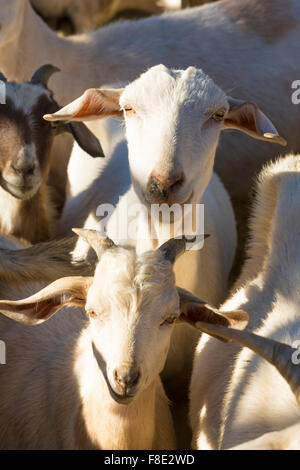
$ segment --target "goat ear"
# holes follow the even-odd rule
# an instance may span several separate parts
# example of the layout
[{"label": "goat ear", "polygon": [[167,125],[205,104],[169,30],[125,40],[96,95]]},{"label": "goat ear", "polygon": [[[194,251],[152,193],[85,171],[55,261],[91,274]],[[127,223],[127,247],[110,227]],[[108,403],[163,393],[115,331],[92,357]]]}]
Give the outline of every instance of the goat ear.
[{"label": "goat ear", "polygon": [[68,278],[62,278],[54,282],[36,294],[26,299],[17,301],[0,301],[0,312],[9,318],[26,325],[37,325],[46,321],[64,306],[75,306],[83,308],[85,304],[87,293],[93,278],[85,277],[70,277]]},{"label": "goat ear", "polygon": [[100,157],[105,158],[105,156],[100,142],[92,132],[88,128],[84,123],[78,122],[72,123],[63,123],[63,131],[71,133],[78,144],[82,149],[90,155],[95,158]]},{"label": "goat ear", "polygon": [[224,129],[236,129],[244,132],[257,139],[286,146],[287,142],[283,137],[279,136],[278,132],[273,124],[265,114],[260,110],[256,104],[238,100],[229,97],[228,101],[230,108],[225,118],[223,126]]},{"label": "goat ear", "polygon": [[123,118],[123,114],[119,102],[123,89],[87,89],[81,97],[72,102],[53,114],[48,114],[44,115],[44,119],[48,121],[85,121],[108,117]]},{"label": "goat ear", "polygon": [[[179,320],[181,322],[185,322],[198,329],[197,323],[202,322],[220,325],[237,329],[244,329],[248,323],[248,315],[245,311],[241,310],[222,312],[207,303],[189,292],[181,288],[177,288],[180,300],[180,308],[181,314]],[[224,340],[217,336],[218,339]]]}]

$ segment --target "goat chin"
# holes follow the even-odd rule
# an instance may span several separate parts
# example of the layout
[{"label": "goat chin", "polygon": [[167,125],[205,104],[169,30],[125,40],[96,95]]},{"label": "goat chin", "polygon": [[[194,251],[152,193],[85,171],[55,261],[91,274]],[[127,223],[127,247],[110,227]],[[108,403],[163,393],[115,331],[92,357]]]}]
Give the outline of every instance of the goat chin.
[{"label": "goat chin", "polygon": [[23,185],[18,185],[10,183],[2,178],[0,182],[1,187],[6,191],[12,196],[18,199],[23,200],[29,200],[38,192],[41,182],[40,182],[34,186],[30,185],[31,186]]}]

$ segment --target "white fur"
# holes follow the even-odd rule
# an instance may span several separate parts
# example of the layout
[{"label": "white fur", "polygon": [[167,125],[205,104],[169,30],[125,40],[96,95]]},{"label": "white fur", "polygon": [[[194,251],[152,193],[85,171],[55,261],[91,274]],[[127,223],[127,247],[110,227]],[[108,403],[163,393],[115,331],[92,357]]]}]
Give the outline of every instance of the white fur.
[{"label": "white fur", "polygon": [[251,441],[244,443],[233,448],[231,450],[300,450],[300,423],[297,424],[281,430],[267,433],[260,437]]},{"label": "white fur", "polygon": [[2,231],[7,234],[13,233],[14,230],[20,230],[20,220],[18,216],[20,209],[20,201],[6,192],[3,188],[0,187],[0,197],[1,219]]},{"label": "white fur", "polygon": [[[298,442],[292,427],[290,431],[284,430],[300,422],[300,412],[296,399],[287,383],[274,367],[247,349],[242,350],[235,344],[224,345],[214,339],[203,338],[199,343],[195,360],[190,392],[191,404],[190,415],[194,436],[194,446],[199,449],[212,448],[226,449],[243,444],[242,448],[248,448],[248,441],[254,440],[267,433],[273,433],[249,444],[249,448],[263,448],[293,448]],[[246,263],[233,295],[222,307],[223,311],[233,308],[247,310],[250,318],[248,329],[263,336],[291,345],[300,338],[299,293],[299,221],[300,157],[292,155],[265,168],[260,176],[251,224],[251,240]],[[283,434],[280,440],[281,430]]]},{"label": "white fur", "polygon": [[[172,449],[175,445],[173,425],[167,399],[159,376],[165,360],[173,327],[169,324],[160,324],[171,315],[179,315],[179,301],[171,265],[160,253],[152,252],[137,257],[133,251],[120,248],[103,254],[96,270],[94,278],[90,278],[86,306],[87,313],[92,309],[98,316],[88,321],[78,309],[64,309],[43,325],[32,328],[17,324],[0,315],[1,338],[8,346],[9,355],[7,365],[0,368],[0,411],[0,449]],[[108,382],[114,387],[114,370],[121,367],[129,368],[133,363],[139,367],[141,376],[132,403],[119,405],[111,396],[108,389]],[[7,296],[15,298],[26,294],[23,290],[7,289]],[[103,377],[106,369],[107,380]],[[106,367],[101,366],[102,359]]]}]

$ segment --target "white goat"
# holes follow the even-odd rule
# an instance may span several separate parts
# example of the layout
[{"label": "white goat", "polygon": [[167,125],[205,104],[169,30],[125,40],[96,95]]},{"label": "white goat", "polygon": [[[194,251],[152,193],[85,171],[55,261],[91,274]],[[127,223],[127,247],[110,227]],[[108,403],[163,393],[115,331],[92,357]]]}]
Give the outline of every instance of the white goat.
[{"label": "white goat", "polygon": [[40,325],[64,306],[76,306],[84,309],[90,321],[85,320],[77,309],[58,314],[46,324],[32,329],[13,323],[5,317],[0,317],[1,337],[8,346],[7,365],[0,368],[0,449],[171,449],[175,447],[174,431],[168,403],[159,376],[166,358],[174,321],[187,321],[193,324],[197,320],[229,325],[245,322],[244,312],[230,312],[226,318],[199,299],[176,287],[172,264],[185,247],[186,240],[171,240],[156,251],[137,256],[135,251],[116,247],[112,241],[93,231],[79,230],[79,234],[84,237],[97,253],[99,260],[94,277],[72,277],[60,279],[28,299],[17,301],[0,301],[0,311],[10,318],[26,325]]},{"label": "white goat", "polygon": [[[286,448],[300,444],[299,435],[292,436],[293,426],[300,422],[300,410],[296,400],[299,396],[299,367],[293,366],[292,358],[298,363],[299,352],[286,348],[288,352],[284,353],[284,348],[275,346],[274,352],[269,346],[271,341],[250,341],[251,336],[243,335],[237,340],[242,344],[250,347],[278,366],[281,373],[289,380],[296,395],[295,397],[288,384],[274,368],[248,350],[242,350],[234,344],[223,346],[215,340],[201,339],[195,359],[190,391],[191,406],[190,415],[194,436],[194,446],[200,449],[213,448],[227,449],[242,444],[243,449],[248,447],[248,441],[255,440],[249,447]],[[296,347],[300,338],[299,279],[299,264],[300,228],[299,224],[300,156],[291,155],[265,168],[260,177],[254,209],[251,222],[251,241],[248,253],[248,260],[245,265],[240,279],[237,284],[238,289],[221,309],[226,314],[226,309],[239,308],[245,309],[249,314],[249,329],[265,337]],[[257,441],[262,434],[266,435]]]},{"label": "white goat", "polygon": [[17,83],[13,82],[8,82],[2,73],[0,77],[5,86],[5,102],[0,107],[0,232],[20,237],[32,243],[47,240],[54,233],[55,217],[55,205],[50,196],[47,180],[51,165],[51,149],[55,137],[61,133],[68,132],[72,134],[80,145],[95,156],[103,156],[101,146],[93,134],[82,123],[79,127],[75,124],[64,123],[60,126],[45,125],[42,117],[46,110],[51,111],[58,110],[59,107],[47,85],[49,78],[58,69],[50,65],[45,65],[35,72],[30,82]]},{"label": "white goat", "polygon": [[[22,80],[29,77],[38,66],[50,62],[62,69],[64,73],[53,77],[50,84],[59,103],[65,104],[81,94],[84,89],[118,81],[135,79],[139,73],[158,63],[184,68],[192,64],[205,68],[205,72],[226,90],[234,90],[234,94],[242,99],[259,102],[266,114],[270,116],[279,130],[289,142],[289,149],[300,149],[300,136],[298,130],[300,107],[293,104],[287,84],[291,84],[299,74],[298,47],[300,40],[300,3],[296,0],[242,0],[226,0],[205,5],[201,7],[157,16],[134,22],[123,22],[108,26],[90,34],[66,39],[60,38],[44,24],[34,12],[28,0],[0,0],[0,21],[2,28],[0,34],[0,68],[9,79]],[[231,194],[240,199],[247,199],[252,177],[265,162],[279,153],[280,149],[276,146],[260,145],[244,137],[229,135],[223,137],[215,167]],[[283,74],[277,75],[278,68],[284,70]],[[62,167],[61,154],[57,166]]]},{"label": "white goat", "polygon": [[[220,181],[213,171],[215,154],[222,128],[234,128],[246,132],[256,138],[284,143],[270,121],[255,105],[230,98],[208,77],[200,70],[191,67],[184,71],[169,70],[163,66],[155,66],[123,90],[88,90],[79,98],[56,113],[44,117],[51,121],[78,121],[108,116],[125,117],[129,154],[129,163],[132,186],[122,198],[107,225],[107,233],[119,243],[135,246],[138,253],[154,248],[170,238],[170,224],[176,237],[182,235],[182,207],[188,208],[191,213],[192,207],[202,203],[205,208],[205,232],[213,235],[202,250],[188,251],[175,266],[176,280],[179,286],[187,289],[216,305],[223,301],[227,293],[228,279],[236,248],[236,234],[234,216],[229,198]],[[174,346],[171,350],[165,377],[170,381],[174,379],[177,387],[179,376],[183,379],[188,376],[189,369],[188,364],[192,358],[197,337],[193,330],[177,327],[173,336]],[[178,205],[180,216],[172,225],[169,219],[161,225],[158,216],[154,217],[150,207],[155,204]],[[137,229],[134,237],[124,231],[124,217],[130,224],[134,222]],[[85,226],[89,228],[100,228],[97,219],[90,217]],[[94,206],[111,201],[98,200],[94,190]],[[184,235],[190,235],[189,229],[185,226]],[[152,228],[148,227],[151,216]]]}]

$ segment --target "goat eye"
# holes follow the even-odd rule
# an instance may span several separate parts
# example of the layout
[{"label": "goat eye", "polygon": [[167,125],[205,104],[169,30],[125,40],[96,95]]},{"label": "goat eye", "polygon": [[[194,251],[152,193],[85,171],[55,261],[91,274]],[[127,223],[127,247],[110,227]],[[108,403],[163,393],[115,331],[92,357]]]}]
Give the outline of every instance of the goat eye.
[{"label": "goat eye", "polygon": [[160,326],[162,326],[166,324],[171,324],[175,323],[176,319],[177,321],[177,316],[175,315],[173,315],[169,317],[162,322]]},{"label": "goat eye", "polygon": [[126,114],[127,115],[131,115],[136,113],[134,109],[129,105],[125,105],[124,107],[124,111]]},{"label": "goat eye", "polygon": [[212,115],[212,119],[218,122],[224,121],[223,120],[225,116],[225,112],[227,111],[223,110],[220,110],[218,111]]},{"label": "goat eye", "polygon": [[91,318],[95,318],[97,315],[95,311],[91,309],[90,309],[86,311],[87,316]]}]

